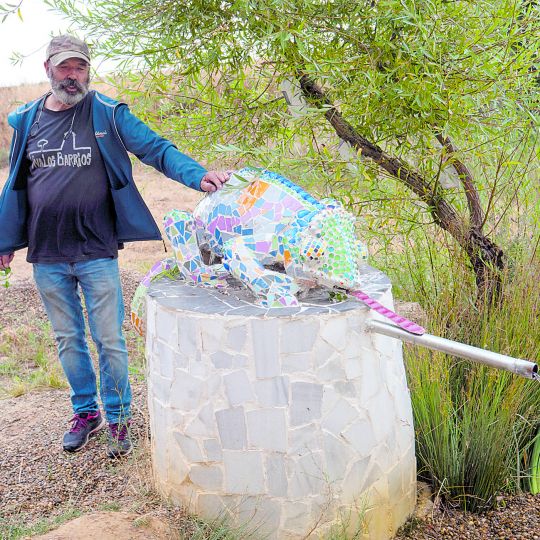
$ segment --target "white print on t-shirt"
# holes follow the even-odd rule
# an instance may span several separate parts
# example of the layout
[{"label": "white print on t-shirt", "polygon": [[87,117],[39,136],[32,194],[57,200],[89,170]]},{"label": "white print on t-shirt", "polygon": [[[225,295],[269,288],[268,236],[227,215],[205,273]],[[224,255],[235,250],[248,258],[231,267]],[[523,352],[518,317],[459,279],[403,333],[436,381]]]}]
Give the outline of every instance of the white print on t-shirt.
[{"label": "white print on t-shirt", "polygon": [[58,167],[81,167],[91,165],[92,152],[91,147],[76,147],[76,133],[71,131],[71,137],[64,138],[60,147],[53,149],[46,148],[49,141],[46,139],[42,139],[37,142],[38,150],[28,153],[31,160],[31,166],[32,170],[37,168]]}]

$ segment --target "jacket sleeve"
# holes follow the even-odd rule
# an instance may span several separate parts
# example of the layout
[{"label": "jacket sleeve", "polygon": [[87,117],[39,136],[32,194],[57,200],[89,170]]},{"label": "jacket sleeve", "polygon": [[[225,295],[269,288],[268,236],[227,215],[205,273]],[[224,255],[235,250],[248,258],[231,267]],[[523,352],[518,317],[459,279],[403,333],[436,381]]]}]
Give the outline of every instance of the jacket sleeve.
[{"label": "jacket sleeve", "polygon": [[153,167],[168,177],[196,190],[202,191],[200,187],[201,180],[207,171],[204,167],[190,157],[179,151],[173,143],[158,135],[143,122],[131,113],[126,104],[120,104],[115,111],[115,125],[126,150],[132,153],[144,163]]}]

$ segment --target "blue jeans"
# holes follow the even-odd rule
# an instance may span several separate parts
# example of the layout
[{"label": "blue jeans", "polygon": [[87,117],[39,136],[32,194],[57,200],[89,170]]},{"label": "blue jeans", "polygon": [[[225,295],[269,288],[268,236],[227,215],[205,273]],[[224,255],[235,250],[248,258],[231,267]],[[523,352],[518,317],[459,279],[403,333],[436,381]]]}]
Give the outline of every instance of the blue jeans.
[{"label": "blue jeans", "polygon": [[110,423],[122,422],[130,417],[131,392],[128,376],[128,354],[122,331],[124,307],[117,259],[108,258],[72,263],[41,263],[33,265],[34,278],[56,337],[60,361],[71,388],[71,400],[75,414],[98,411],[96,377],[86,339],[85,325],[79,287],[83,293],[88,314],[89,328],[99,356],[100,394],[107,419]]}]

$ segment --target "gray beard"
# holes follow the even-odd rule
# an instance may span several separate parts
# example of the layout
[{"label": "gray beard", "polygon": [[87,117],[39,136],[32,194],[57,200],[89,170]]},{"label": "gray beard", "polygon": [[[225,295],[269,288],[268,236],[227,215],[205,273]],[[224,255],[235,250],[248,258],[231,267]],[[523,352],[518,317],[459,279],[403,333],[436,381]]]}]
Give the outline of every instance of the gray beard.
[{"label": "gray beard", "polygon": [[73,94],[68,93],[65,89],[67,85],[65,81],[57,81],[51,76],[49,76],[52,92],[57,99],[66,105],[73,106],[80,102],[88,94],[89,82],[85,83],[79,83],[74,80],[74,85],[77,89],[77,93]]}]

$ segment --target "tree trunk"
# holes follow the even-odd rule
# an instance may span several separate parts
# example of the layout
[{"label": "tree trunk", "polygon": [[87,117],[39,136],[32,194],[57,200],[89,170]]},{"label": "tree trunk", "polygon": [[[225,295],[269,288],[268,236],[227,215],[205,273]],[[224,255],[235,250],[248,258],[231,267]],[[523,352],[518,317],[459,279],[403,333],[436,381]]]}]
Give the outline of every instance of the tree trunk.
[{"label": "tree trunk", "polygon": [[[363,137],[344,118],[328,99],[321,88],[308,75],[301,75],[300,86],[306,99],[317,106],[325,105],[325,116],[339,137],[350,144],[366,158],[371,159],[387,172],[402,182],[426,204],[435,222],[452,236],[465,251],[470,261],[475,274],[479,301],[491,303],[497,299],[502,291],[501,272],[505,266],[505,259],[503,251],[487,237],[483,234],[476,202],[471,203],[473,191],[470,185],[466,185],[469,208],[475,210],[470,220],[470,224],[464,221],[453,206],[445,199],[439,188],[430,186],[426,179],[403,160],[389,155],[382,148]],[[465,169],[461,175],[463,180],[470,182],[470,175]]]}]

